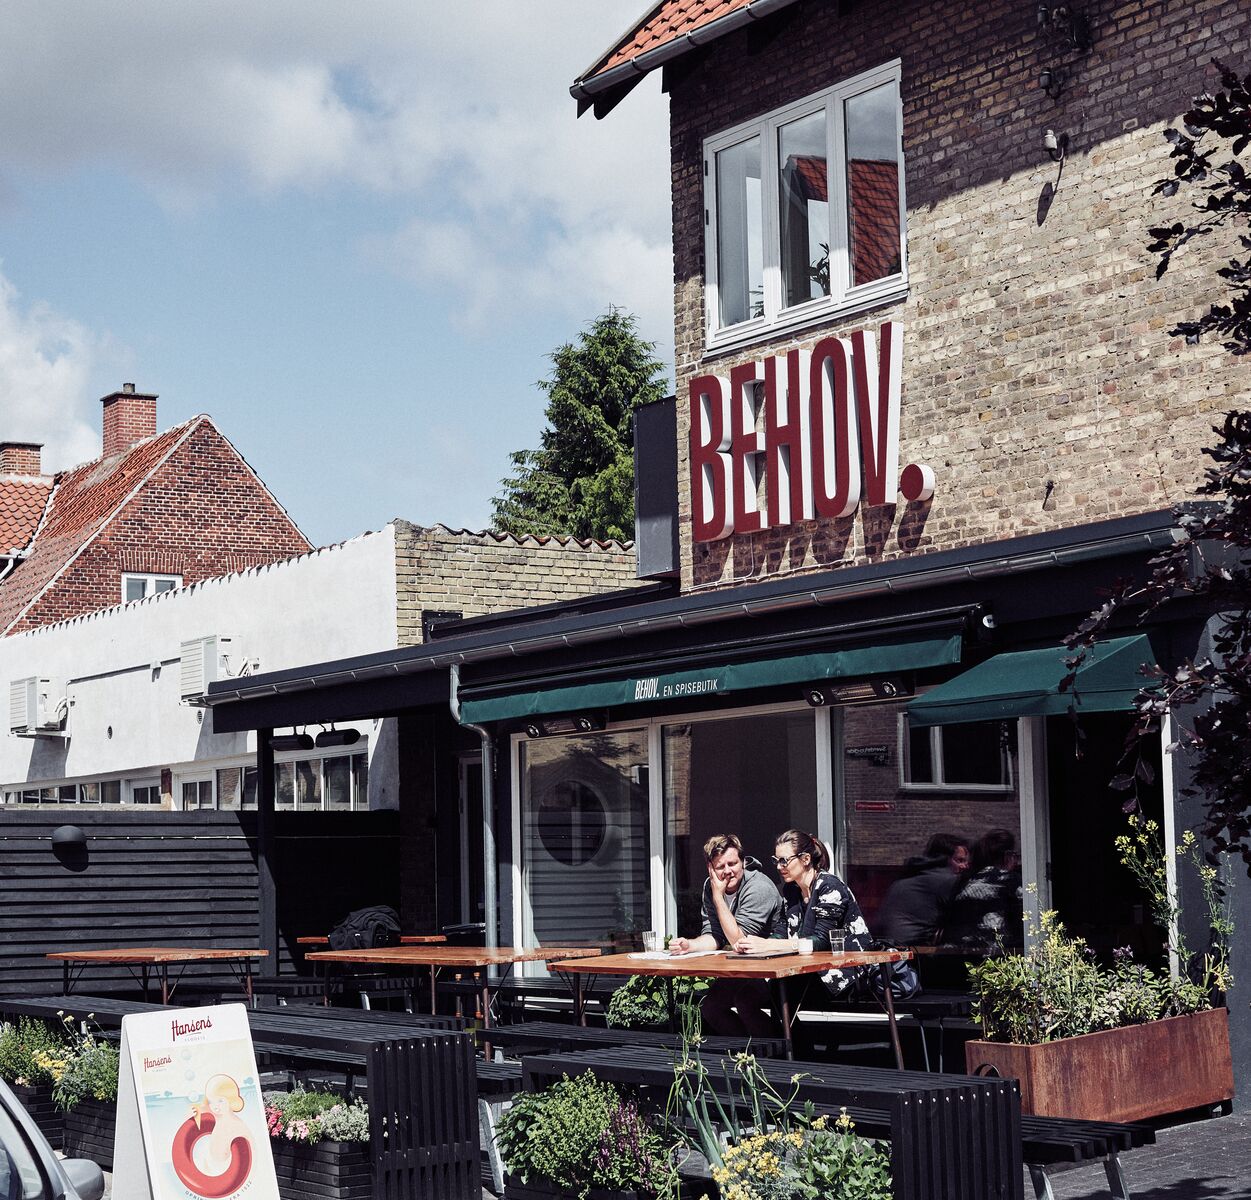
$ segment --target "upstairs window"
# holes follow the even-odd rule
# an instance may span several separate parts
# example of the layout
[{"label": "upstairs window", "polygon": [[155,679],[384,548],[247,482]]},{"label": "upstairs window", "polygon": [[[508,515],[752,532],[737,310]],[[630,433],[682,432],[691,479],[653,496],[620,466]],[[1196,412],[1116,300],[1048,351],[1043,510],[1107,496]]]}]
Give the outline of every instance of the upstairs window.
[{"label": "upstairs window", "polygon": [[906,287],[899,62],[894,62],[708,140],[705,145],[707,322],[709,348],[749,341],[756,337],[882,301]]},{"label": "upstairs window", "polygon": [[124,573],[122,577],[122,602],[129,603],[159,593],[175,589],[182,586],[182,577],[175,575]]}]

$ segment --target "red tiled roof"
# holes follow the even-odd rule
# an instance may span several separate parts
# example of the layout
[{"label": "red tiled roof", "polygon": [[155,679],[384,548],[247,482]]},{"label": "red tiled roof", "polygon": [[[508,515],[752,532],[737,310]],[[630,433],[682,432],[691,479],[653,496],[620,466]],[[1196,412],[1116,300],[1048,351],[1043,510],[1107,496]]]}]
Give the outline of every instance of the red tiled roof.
[{"label": "red tiled roof", "polygon": [[[631,63],[637,71],[644,72],[662,64],[659,59],[675,57],[694,47],[693,43],[680,40],[717,22],[724,21],[721,32],[727,32],[749,22],[753,16],[765,16],[795,0],[664,0],[652,7],[637,24],[576,81],[572,89],[574,95],[582,98],[612,85],[616,81],[600,78]],[[666,47],[671,47],[673,54],[661,54],[658,59],[644,58]],[[738,20],[724,20],[737,15]],[[718,34],[710,31],[709,38]]]},{"label": "red tiled roof", "polygon": [[0,477],[0,555],[12,550],[25,548],[36,531],[52,486],[52,480],[16,477]]},{"label": "red tiled roof", "polygon": [[122,454],[91,462],[54,477],[52,499],[44,524],[19,567],[0,584],[0,635],[6,632],[61,571],[125,503],[134,490],[204,417],[197,418],[140,442]]}]

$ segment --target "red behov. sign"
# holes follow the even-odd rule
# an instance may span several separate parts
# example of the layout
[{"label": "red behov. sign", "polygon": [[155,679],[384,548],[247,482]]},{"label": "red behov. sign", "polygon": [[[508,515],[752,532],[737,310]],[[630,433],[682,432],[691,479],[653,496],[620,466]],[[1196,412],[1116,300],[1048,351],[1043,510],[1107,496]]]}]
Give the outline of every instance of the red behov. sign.
[{"label": "red behov. sign", "polygon": [[[892,321],[881,325],[878,346],[867,332],[859,331],[846,338],[824,338],[809,351],[794,349],[784,355],[733,367],[728,378],[708,373],[690,381],[690,459],[694,541],[702,542],[818,518],[841,518],[852,514],[862,499],[871,507],[894,503],[897,493],[910,502],[930,499],[936,486],[933,469],[923,464],[898,467],[903,327]],[[761,475],[765,482],[765,505],[759,502]]]}]

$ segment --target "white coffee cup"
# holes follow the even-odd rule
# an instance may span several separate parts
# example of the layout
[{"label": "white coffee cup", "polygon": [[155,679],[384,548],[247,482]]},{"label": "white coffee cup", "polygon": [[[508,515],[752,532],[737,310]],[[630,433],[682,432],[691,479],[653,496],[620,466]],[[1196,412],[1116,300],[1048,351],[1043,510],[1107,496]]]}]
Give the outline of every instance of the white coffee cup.
[{"label": "white coffee cup", "polygon": [[809,954],[813,953],[814,947],[813,938],[801,937],[797,939],[798,945],[798,952],[802,954]]}]

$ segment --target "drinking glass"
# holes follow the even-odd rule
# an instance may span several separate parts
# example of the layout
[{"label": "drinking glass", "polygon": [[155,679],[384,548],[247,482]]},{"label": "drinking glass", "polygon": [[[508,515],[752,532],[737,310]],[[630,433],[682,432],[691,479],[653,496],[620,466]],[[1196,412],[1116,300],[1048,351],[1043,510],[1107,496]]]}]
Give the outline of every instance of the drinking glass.
[{"label": "drinking glass", "polygon": [[849,931],[846,927],[831,929],[830,940],[830,945],[832,953],[841,953],[845,951]]},{"label": "drinking glass", "polygon": [[646,931],[642,933],[643,951],[649,953],[653,953],[659,950],[660,946],[660,938],[657,931]]}]

